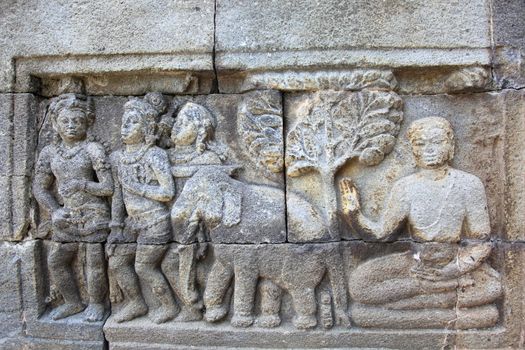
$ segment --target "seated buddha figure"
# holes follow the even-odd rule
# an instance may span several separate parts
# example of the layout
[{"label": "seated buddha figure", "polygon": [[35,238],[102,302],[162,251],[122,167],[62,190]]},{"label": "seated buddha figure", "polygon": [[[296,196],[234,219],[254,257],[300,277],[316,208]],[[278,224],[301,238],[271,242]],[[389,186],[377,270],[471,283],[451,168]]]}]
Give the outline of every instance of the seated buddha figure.
[{"label": "seated buddha figure", "polygon": [[349,274],[349,290],[353,303],[351,316],[355,324],[362,327],[393,328],[436,328],[459,329],[485,328],[494,326],[498,320],[498,310],[494,302],[502,293],[499,274],[486,261],[491,252],[491,244],[487,241],[490,233],[490,224],[484,187],[480,179],[474,175],[452,168],[449,164],[454,154],[454,137],[452,127],[448,121],[439,117],[426,117],[413,122],[407,133],[418,169],[416,173],[400,179],[394,184],[379,220],[374,221],[364,215],[360,207],[357,189],[349,179],[343,179],[340,183],[343,215],[349,224],[362,235],[380,240],[400,231],[408,233],[413,240],[412,248],[407,252],[390,254],[365,261]]}]

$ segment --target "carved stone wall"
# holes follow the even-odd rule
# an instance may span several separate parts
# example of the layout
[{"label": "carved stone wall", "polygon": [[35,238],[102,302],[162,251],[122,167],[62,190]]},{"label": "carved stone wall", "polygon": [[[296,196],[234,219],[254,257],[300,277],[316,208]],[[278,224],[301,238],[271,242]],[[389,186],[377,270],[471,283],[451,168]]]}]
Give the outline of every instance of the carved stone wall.
[{"label": "carved stone wall", "polygon": [[524,331],[525,211],[525,107],[523,58],[525,5],[519,1],[323,1],[212,1],[67,2],[5,2],[0,5],[0,144],[4,152],[0,159],[0,258],[0,349],[378,348],[401,349],[522,348]]}]

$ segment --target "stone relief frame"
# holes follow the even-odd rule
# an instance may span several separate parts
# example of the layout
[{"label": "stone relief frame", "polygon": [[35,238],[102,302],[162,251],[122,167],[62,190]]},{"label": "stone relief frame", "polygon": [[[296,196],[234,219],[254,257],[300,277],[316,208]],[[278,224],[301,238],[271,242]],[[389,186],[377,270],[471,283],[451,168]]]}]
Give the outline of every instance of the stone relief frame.
[{"label": "stone relief frame", "polygon": [[[277,277],[270,275],[271,278],[267,279],[264,279],[261,288],[259,293],[261,298],[272,298],[275,299],[276,294],[278,299],[283,292],[282,288],[280,288],[270,280]],[[327,316],[330,312],[335,312],[332,310],[328,311],[326,310],[330,309],[322,306],[331,303],[327,301],[330,296],[330,292],[326,293],[326,289],[322,291],[319,297],[319,304],[318,308],[320,320],[321,320],[320,324],[323,329],[325,324],[330,324],[329,318],[331,317]],[[276,320],[275,314],[275,310],[277,309],[275,301],[272,306],[271,302],[264,307],[259,311],[262,312],[258,315],[262,315],[266,317],[266,320],[263,319],[261,322],[262,324],[266,324],[266,326],[272,326],[280,322]],[[360,254],[354,251],[357,249],[359,251],[360,248],[353,247],[351,241],[347,241],[349,242],[344,242],[338,245],[340,247],[336,248],[343,251],[345,250],[348,252],[342,254],[343,258],[347,260],[344,261],[354,260],[355,258],[351,255],[353,254],[357,256]],[[363,331],[358,328],[357,330],[354,325],[354,328],[346,330],[337,327],[329,332],[336,332],[337,337],[342,337],[338,339],[344,339],[346,333],[350,338],[350,336],[355,337],[360,332],[367,335],[367,331]],[[516,253],[512,251],[512,247],[508,247],[503,243],[495,243],[495,248],[493,249],[498,250],[497,255],[511,256]],[[487,334],[487,337],[493,336],[491,334],[498,334],[506,332],[505,326],[501,326],[505,320],[501,318],[498,322],[499,326],[491,330],[483,331],[479,334]],[[121,325],[113,327],[113,325],[108,327],[107,334],[117,339],[122,332],[126,326],[125,322]],[[507,280],[511,278],[513,272],[509,273],[509,271],[505,271],[505,265],[500,262],[496,264],[498,270],[503,274],[502,278]],[[237,321],[233,319],[230,321],[233,323],[239,323],[236,325],[245,326],[251,322],[248,320],[251,316],[241,315],[240,320]],[[242,249],[238,247],[234,249],[229,249],[228,244],[224,244],[224,247],[221,247],[219,243],[218,248],[220,249],[224,248],[228,249],[222,254],[233,254],[238,253],[238,249]],[[418,332],[406,331],[403,336],[399,336],[401,340],[404,336],[411,337],[417,337]],[[198,279],[198,271],[191,271],[186,273],[188,277]],[[456,338],[467,339],[463,341],[468,342],[473,340],[468,340],[471,335],[465,335],[457,336],[460,333],[454,332]],[[207,259],[215,258],[217,248],[211,248]],[[304,207],[307,207],[308,203],[308,200],[305,200],[303,197],[299,196],[299,198],[295,200],[300,204],[302,199]],[[281,111],[274,112],[273,116],[281,114],[286,113],[286,108],[284,105],[280,107]],[[181,332],[191,332],[191,326],[181,325]],[[227,170],[232,172],[232,174],[228,174],[228,178],[223,180],[228,180],[224,183],[227,183],[233,176],[234,180],[235,178],[234,172],[237,170],[233,169],[231,170]],[[198,252],[192,248],[191,253],[187,253],[194,257]],[[292,255],[295,253],[287,251],[283,251],[282,255]],[[505,301],[499,300],[498,304],[501,309],[501,302],[505,303],[510,302],[506,300],[507,296],[505,296]],[[195,269],[195,266],[191,267],[194,262],[189,262],[189,270]],[[366,245],[369,243],[356,242],[356,246],[362,245]],[[266,253],[262,252],[260,253],[248,253],[248,255],[256,255],[258,254],[263,255]],[[285,311],[290,311],[289,306],[283,305]],[[224,293],[228,294],[229,293],[234,295],[236,291],[227,291]],[[332,323],[337,324],[338,322],[334,320],[333,315],[332,316]],[[135,329],[132,327],[136,327],[134,323],[133,325],[129,325],[130,329]],[[285,288],[284,291],[287,295],[290,291]],[[351,296],[350,294],[349,299],[350,303],[353,303]],[[35,249],[41,249],[39,245],[37,244]],[[283,302],[285,303],[290,302],[286,300],[286,295]],[[287,193],[287,197],[291,198],[292,197],[288,194],[292,191],[288,192]],[[318,332],[315,334],[319,334],[319,329],[317,329],[313,332]],[[326,287],[326,281],[323,281],[322,284]],[[349,312],[350,320],[352,316],[352,312]],[[253,330],[245,334],[253,334]],[[316,335],[322,339],[324,337],[321,335]],[[508,315],[501,315],[502,311],[500,311],[500,315],[504,317]],[[286,316],[284,321],[286,323],[288,315]],[[214,181],[216,180],[206,179],[205,180],[210,181]],[[286,126],[285,129],[285,137],[287,136],[286,131]],[[210,265],[208,265],[208,268],[214,268]],[[321,265],[324,263],[320,262],[318,263]],[[235,219],[231,221],[235,223]],[[405,243],[401,242],[401,246]],[[286,94],[283,98],[286,99]],[[348,253],[349,250],[353,253]],[[255,331],[255,334],[260,334]],[[308,321],[304,323],[309,324]],[[283,147],[283,153],[285,148]],[[221,165],[220,163],[215,165]],[[285,189],[288,191],[288,187]],[[227,258],[226,262],[229,262]],[[300,260],[298,260],[294,263],[296,263]],[[232,297],[231,295],[226,297]],[[203,304],[206,304],[205,300]],[[303,328],[309,328],[308,326]],[[280,328],[276,328],[277,331]],[[137,342],[139,337],[137,336]],[[296,341],[299,342],[298,338]],[[208,175],[204,174],[207,176],[212,176]],[[386,249],[391,249],[390,247]],[[194,261],[190,259],[189,261]],[[203,306],[198,306],[198,308]],[[330,328],[329,326],[325,328]],[[343,171],[347,172],[348,170]],[[278,281],[282,283],[282,281]],[[332,300],[332,302],[336,302]],[[288,310],[286,309],[288,306]],[[286,145],[283,146],[287,147]],[[235,199],[232,200],[235,201]],[[303,202],[306,201],[306,203]],[[301,322],[298,323],[301,324]]]}]

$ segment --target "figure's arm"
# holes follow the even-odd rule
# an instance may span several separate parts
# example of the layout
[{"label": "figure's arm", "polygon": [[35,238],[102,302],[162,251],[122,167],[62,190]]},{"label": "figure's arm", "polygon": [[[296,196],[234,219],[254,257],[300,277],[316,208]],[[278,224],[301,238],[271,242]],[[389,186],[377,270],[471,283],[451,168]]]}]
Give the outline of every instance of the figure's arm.
[{"label": "figure's arm", "polygon": [[403,185],[399,183],[394,184],[380,220],[376,222],[366,217],[361,210],[357,190],[350,179],[343,179],[340,183],[340,188],[342,200],[342,209],[344,218],[348,223],[359,231],[367,235],[372,236],[377,239],[382,239],[397,231],[407,218],[409,211],[409,204],[404,195],[405,190]]},{"label": "figure's arm", "polygon": [[480,266],[485,259],[491,254],[492,246],[488,240],[490,236],[490,222],[487,201],[483,183],[477,177],[473,187],[465,197],[466,217],[465,216],[466,239],[462,241],[466,244],[460,248],[458,255],[458,267],[461,272],[465,273],[473,270]]},{"label": "figure's arm", "polygon": [[104,150],[101,145],[95,144],[90,144],[90,151],[89,153],[92,161],[93,167],[96,173],[99,182],[91,181],[86,181],[84,185],[84,190],[89,193],[96,196],[111,196],[113,193],[113,184],[110,164],[109,163]]},{"label": "figure's arm", "polygon": [[39,156],[36,167],[35,177],[33,183],[33,193],[38,203],[47,211],[51,214],[60,208],[59,204],[51,190],[52,185],[54,181],[54,177],[51,170],[50,161],[51,156],[47,148],[44,148]]},{"label": "figure's arm", "polygon": [[130,184],[126,184],[126,188],[130,187],[131,191],[139,195],[160,202],[167,202],[173,199],[175,192],[175,186],[173,178],[171,174],[170,164],[166,152],[158,150],[151,159],[151,166],[156,176],[159,185],[151,185],[135,183]]},{"label": "figure's arm", "polygon": [[123,198],[122,187],[120,181],[118,177],[118,170],[117,161],[112,162],[111,172],[114,184],[114,188],[113,195],[111,199],[111,219],[110,228],[122,228],[124,225],[124,220],[126,213],[125,206]]}]

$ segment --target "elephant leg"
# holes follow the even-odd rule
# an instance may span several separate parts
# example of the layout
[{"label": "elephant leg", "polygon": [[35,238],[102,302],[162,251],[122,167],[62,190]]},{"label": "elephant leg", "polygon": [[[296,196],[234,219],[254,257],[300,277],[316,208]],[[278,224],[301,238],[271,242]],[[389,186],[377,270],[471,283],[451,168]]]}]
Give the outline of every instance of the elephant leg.
[{"label": "elephant leg", "polygon": [[204,301],[206,312],[204,317],[207,322],[216,322],[225,317],[228,312],[228,305],[225,301],[224,298],[227,293],[229,287],[233,276],[233,269],[227,265],[226,267],[218,258],[213,264],[207,279],[204,295]]},{"label": "elephant leg", "polygon": [[296,289],[292,287],[294,289],[290,289],[290,294],[291,294],[296,315],[293,322],[297,329],[307,329],[315,327],[317,325],[316,310],[317,308],[315,294],[315,287],[307,287]]},{"label": "elephant leg", "polygon": [[281,300],[282,292],[281,288],[274,283],[266,279],[261,281],[261,312],[262,314],[258,321],[259,325],[266,328],[271,328],[276,327],[280,325],[281,321],[279,314],[280,309],[281,305]]},{"label": "elephant leg", "polygon": [[234,300],[234,315],[231,321],[231,324],[236,327],[247,327],[253,325],[253,306],[254,306],[256,290],[258,278],[258,274],[256,271],[252,271],[252,267],[248,264],[244,264],[235,265],[235,277]]},{"label": "elephant leg", "polygon": [[325,262],[332,291],[335,315],[335,324],[350,327],[350,319],[347,312],[348,306],[348,302],[345,273],[344,272],[344,265],[339,243],[335,243],[337,244],[332,251],[325,255]]}]

